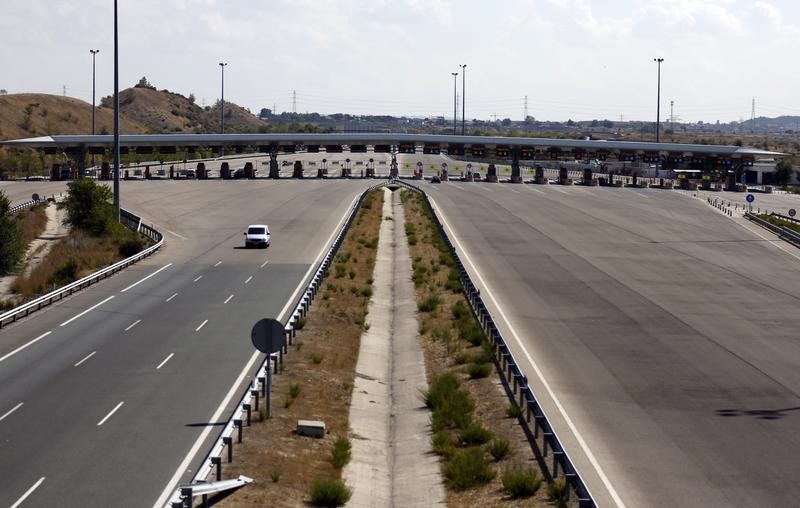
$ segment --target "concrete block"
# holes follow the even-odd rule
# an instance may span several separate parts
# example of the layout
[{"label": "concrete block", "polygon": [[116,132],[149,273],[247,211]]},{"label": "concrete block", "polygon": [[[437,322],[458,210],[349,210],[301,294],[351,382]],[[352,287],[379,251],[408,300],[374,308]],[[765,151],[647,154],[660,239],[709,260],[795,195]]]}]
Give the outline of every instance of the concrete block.
[{"label": "concrete block", "polygon": [[321,438],[325,436],[326,429],[326,425],[323,421],[305,420],[298,420],[296,430],[297,435],[310,437]]}]

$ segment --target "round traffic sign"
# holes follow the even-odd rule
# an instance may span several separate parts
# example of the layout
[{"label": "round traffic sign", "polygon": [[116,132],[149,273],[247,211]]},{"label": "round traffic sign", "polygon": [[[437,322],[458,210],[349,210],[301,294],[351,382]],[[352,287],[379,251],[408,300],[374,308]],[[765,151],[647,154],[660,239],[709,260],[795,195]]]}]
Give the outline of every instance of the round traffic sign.
[{"label": "round traffic sign", "polygon": [[788,215],[791,217],[795,217],[796,213],[796,210],[793,208],[788,210]]},{"label": "round traffic sign", "polygon": [[258,321],[253,327],[251,331],[251,340],[256,349],[266,354],[269,354],[280,351],[286,344],[286,332],[283,325],[278,320],[265,318]]},{"label": "round traffic sign", "polygon": [[755,196],[752,194],[748,194],[746,197],[746,201],[749,203],[753,203],[755,199]]}]

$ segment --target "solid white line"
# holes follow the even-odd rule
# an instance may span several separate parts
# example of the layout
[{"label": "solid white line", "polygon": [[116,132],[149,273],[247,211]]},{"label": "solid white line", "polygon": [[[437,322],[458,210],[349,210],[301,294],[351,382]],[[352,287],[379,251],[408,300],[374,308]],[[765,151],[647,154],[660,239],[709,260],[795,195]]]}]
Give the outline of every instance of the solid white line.
[{"label": "solid white line", "polygon": [[227,304],[234,296],[232,293],[224,302],[223,304]]},{"label": "solid white line", "polygon": [[125,403],[123,402],[125,401],[121,402],[105,416],[102,420],[98,422],[97,426],[101,426]]},{"label": "solid white line", "polygon": [[52,333],[52,331],[48,331],[38,337],[23,345],[12,351],[1,358],[0,357],[0,362],[1,362],[12,356],[22,350],[33,344]]},{"label": "solid white line", "polygon": [[196,282],[200,280],[203,276],[201,275],[199,276],[192,281],[195,282]]},{"label": "solid white line", "polygon": [[60,326],[62,327],[81,317],[91,311],[105,303],[114,298],[113,295],[96,304],[88,309],[84,311],[64,322]]},{"label": "solid white line", "polygon": [[[154,504],[152,508],[162,508],[172,494],[176,485],[185,472],[211,431],[212,426],[206,426],[178,467],[175,472]],[[347,213],[345,213],[323,246],[317,257],[309,267],[276,319],[281,321],[289,308],[295,301],[305,282],[316,267],[346,219]],[[237,392],[241,383],[261,354],[259,351],[254,351],[248,361],[212,416],[208,421],[213,422],[218,421],[221,415],[226,409],[230,401]],[[358,197],[355,197],[347,209],[348,213],[352,209]]]},{"label": "solid white line", "polygon": [[618,494],[590,449],[558,398],[553,391],[539,367],[527,351],[513,326],[503,311],[503,307],[497,302],[490,287],[484,280],[447,221],[441,209],[431,200],[432,205],[450,234],[462,255],[470,265],[483,286],[483,292],[488,295],[509,330],[542,384],[576,439],[578,443],[597,473],[616,505],[621,508],[626,506]]},{"label": "solid white line", "polygon": [[544,191],[537,189],[533,187],[527,187],[532,191],[542,194],[544,194]]},{"label": "solid white line", "polygon": [[123,330],[126,332],[128,331],[142,321],[139,319],[134,322],[126,328]]},{"label": "solid white line", "polygon": [[171,359],[174,355],[174,353],[170,353],[157,367],[157,371],[158,370]]},{"label": "solid white line", "polygon": [[218,266],[223,262],[219,261],[213,266],[216,267]]},{"label": "solid white line", "polygon": [[145,277],[133,284],[120,291],[122,293],[126,292],[130,289],[145,281],[150,278],[154,276],[163,270],[173,265],[171,264],[173,263],[169,263],[156,271]]},{"label": "solid white line", "polygon": [[170,301],[178,295],[178,293],[174,293],[173,295],[166,299],[166,302],[169,302]]},{"label": "solid white line", "polygon": [[7,417],[13,413],[22,406],[25,404],[21,402],[18,404],[13,408],[5,413],[4,415],[0,416],[0,421],[2,421]]},{"label": "solid white line", "polygon": [[93,351],[93,352],[89,354],[81,360],[75,364],[74,363],[74,367],[78,367],[79,366],[87,360],[96,354],[96,351]]},{"label": "solid white line", "polygon": [[244,283],[247,284],[252,280],[253,276],[249,276],[251,277],[248,277],[248,279],[246,279]]},{"label": "solid white line", "polygon": [[259,266],[261,267],[259,268],[264,268],[269,262],[269,260],[267,260]]},{"label": "solid white line", "polygon": [[46,477],[42,477],[12,505],[10,508],[18,508],[44,481]]},{"label": "solid white line", "polygon": [[205,326],[205,325],[208,321],[208,319],[207,319],[201,323],[196,329],[195,331],[197,332]]}]

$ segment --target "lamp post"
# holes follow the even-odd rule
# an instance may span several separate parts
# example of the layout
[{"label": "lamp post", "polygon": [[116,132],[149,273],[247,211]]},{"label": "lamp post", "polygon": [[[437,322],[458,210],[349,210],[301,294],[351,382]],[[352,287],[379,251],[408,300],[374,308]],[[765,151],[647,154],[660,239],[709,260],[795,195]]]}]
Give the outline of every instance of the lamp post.
[{"label": "lamp post", "polygon": [[465,75],[466,63],[460,66],[462,70],[462,94],[461,98],[462,102],[462,135],[465,135]]},{"label": "lamp post", "polygon": [[458,73],[456,72],[451,73],[454,78],[454,121],[453,119],[454,124],[454,128],[453,132],[455,136],[457,133],[457,78]]},{"label": "lamp post", "polygon": [[[96,49],[90,49],[90,53],[92,54],[92,117],[92,135],[94,136],[96,132],[96,109],[95,105],[96,79],[96,67],[95,63],[96,59],[96,54],[100,51]],[[92,154],[92,165],[94,168],[95,162],[94,151]]]},{"label": "lamp post", "polygon": [[114,204],[117,220],[120,220],[120,151],[119,128],[119,64],[118,59],[119,55],[118,48],[118,17],[117,0],[114,3],[114,137],[114,165],[115,169],[114,182]]},{"label": "lamp post", "polygon": [[657,98],[657,113],[656,136],[656,143],[660,142],[659,141],[660,121],[660,73],[661,63],[665,60],[662,58],[654,58],[654,60],[658,65],[658,75]]},{"label": "lamp post", "polygon": [[224,69],[227,64],[228,63],[220,62],[219,65],[221,68],[221,98],[220,102],[221,114],[221,120],[220,133],[224,135]]}]

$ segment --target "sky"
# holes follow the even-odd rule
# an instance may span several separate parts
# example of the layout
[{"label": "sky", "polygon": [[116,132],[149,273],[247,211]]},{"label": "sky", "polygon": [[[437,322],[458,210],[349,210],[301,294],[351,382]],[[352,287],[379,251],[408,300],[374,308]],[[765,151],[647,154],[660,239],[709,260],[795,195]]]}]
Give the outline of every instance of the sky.
[{"label": "sky", "polygon": [[[195,95],[198,105],[211,105],[221,97],[221,62],[225,62],[225,99],[259,113],[260,108],[304,112],[453,117],[455,89],[460,119],[462,84],[467,118],[523,120],[527,95],[527,114],[539,120],[592,120],[656,121],[658,65],[653,59],[661,57],[661,120],[723,122],[749,120],[754,97],[757,116],[800,115],[795,62],[800,43],[800,4],[792,0],[424,0],[118,0],[120,89],[131,87],[143,76],[158,89]],[[97,100],[113,93],[113,0],[5,0],[0,3],[0,88],[12,93],[32,92],[69,95],[92,103],[92,49],[97,49]],[[459,65],[467,64],[465,77]]]}]

